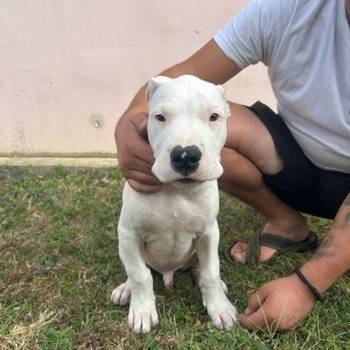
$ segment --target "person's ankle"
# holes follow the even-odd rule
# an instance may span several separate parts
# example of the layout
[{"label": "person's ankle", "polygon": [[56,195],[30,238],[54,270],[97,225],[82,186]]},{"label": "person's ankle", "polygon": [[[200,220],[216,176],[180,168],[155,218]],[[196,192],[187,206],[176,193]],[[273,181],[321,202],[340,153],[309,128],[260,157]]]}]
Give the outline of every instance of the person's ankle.
[{"label": "person's ankle", "polygon": [[305,219],[299,213],[298,216],[288,218],[284,217],[269,218],[266,223],[263,232],[265,231],[274,234],[274,233],[283,235],[286,238],[299,240],[307,237],[309,231],[307,223]]}]

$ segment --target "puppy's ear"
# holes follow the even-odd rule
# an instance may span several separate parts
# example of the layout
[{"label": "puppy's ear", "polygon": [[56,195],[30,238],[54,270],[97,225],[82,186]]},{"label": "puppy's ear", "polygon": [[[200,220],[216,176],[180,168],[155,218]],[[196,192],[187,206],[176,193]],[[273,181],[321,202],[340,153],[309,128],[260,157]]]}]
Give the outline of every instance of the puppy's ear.
[{"label": "puppy's ear", "polygon": [[148,83],[146,89],[146,97],[147,101],[149,101],[154,93],[160,85],[170,81],[172,79],[164,76],[157,76],[152,78],[148,81]]},{"label": "puppy's ear", "polygon": [[223,86],[221,85],[216,85],[216,86],[223,97],[225,105],[225,113],[226,117],[230,117],[231,114],[229,104],[228,104],[225,96],[225,92]]},{"label": "puppy's ear", "polygon": [[224,89],[222,85],[216,85],[216,86],[221,94],[225,97],[225,93]]},{"label": "puppy's ear", "polygon": [[230,107],[228,103],[227,102],[226,100],[225,103],[225,112],[228,119],[231,115]]}]

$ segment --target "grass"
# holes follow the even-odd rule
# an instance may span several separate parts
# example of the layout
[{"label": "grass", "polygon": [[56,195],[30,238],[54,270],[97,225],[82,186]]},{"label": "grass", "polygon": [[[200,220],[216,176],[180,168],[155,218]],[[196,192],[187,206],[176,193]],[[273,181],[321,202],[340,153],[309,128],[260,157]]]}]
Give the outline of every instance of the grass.
[{"label": "grass", "polygon": [[[127,329],[127,308],[113,306],[109,300],[111,290],[125,279],[125,273],[117,253],[117,239],[115,228],[121,204],[122,179],[117,170],[101,171],[81,171],[67,172],[60,168],[53,169],[43,176],[32,169],[0,168],[0,349],[7,349],[243,349],[350,349],[350,319],[349,276],[342,277],[327,293],[325,302],[316,306],[308,318],[287,333],[276,333],[263,331],[249,332],[238,326],[231,332],[220,332],[213,328],[202,305],[199,290],[188,272],[178,272],[175,276],[175,288],[171,292],[164,288],[159,277],[154,276],[158,310],[160,315],[161,326],[147,335],[136,336]],[[243,311],[248,294],[266,281],[289,274],[294,266],[302,263],[308,257],[291,253],[279,258],[272,266],[251,268],[229,264],[222,258],[222,276],[229,286],[229,298]],[[236,237],[247,236],[261,227],[263,220],[254,211],[230,197],[222,195],[219,222],[222,236],[220,249],[221,255],[226,244]],[[307,217],[314,230],[324,236],[329,226],[328,221]]]}]

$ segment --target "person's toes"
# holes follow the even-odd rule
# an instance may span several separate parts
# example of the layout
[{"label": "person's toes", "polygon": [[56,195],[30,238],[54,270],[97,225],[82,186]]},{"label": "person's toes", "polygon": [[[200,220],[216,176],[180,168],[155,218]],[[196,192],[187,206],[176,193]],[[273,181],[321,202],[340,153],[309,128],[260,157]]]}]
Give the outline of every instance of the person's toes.
[{"label": "person's toes", "polygon": [[237,242],[231,249],[230,253],[232,258],[237,262],[244,264],[246,259],[246,253],[247,247],[246,243],[241,242]]},{"label": "person's toes", "polygon": [[[243,242],[237,242],[231,249],[230,254],[233,259],[237,262],[243,264],[247,263],[246,262],[246,258],[247,244]],[[259,249],[261,249],[260,254],[260,260],[261,262],[265,262],[272,258],[272,256],[276,253],[276,249],[274,249],[269,247],[263,246]]]},{"label": "person's toes", "polygon": [[276,249],[271,248],[266,246],[261,246],[260,251],[260,260],[261,262],[265,262],[272,258],[275,253],[276,253]]}]

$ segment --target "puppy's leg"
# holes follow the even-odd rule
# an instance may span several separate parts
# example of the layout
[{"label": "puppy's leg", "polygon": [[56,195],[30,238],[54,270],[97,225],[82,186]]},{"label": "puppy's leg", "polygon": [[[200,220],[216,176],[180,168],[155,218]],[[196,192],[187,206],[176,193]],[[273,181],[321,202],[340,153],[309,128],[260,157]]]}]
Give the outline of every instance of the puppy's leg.
[{"label": "puppy's leg", "polygon": [[199,277],[198,279],[203,299],[203,304],[206,308],[216,328],[229,330],[232,329],[236,320],[236,308],[231,304],[226,295],[224,286],[226,285],[221,281],[218,251],[219,237],[219,231],[217,221],[205,231],[201,237],[196,242],[196,249],[200,266]]},{"label": "puppy's leg", "polygon": [[[197,282],[199,281],[200,273],[200,266],[198,258],[196,253],[195,253],[186,264],[186,269],[191,269],[191,272],[193,276]],[[222,286],[225,293],[226,294],[228,293],[228,289],[224,281],[221,280]]]},{"label": "puppy's leg", "polygon": [[132,230],[121,227],[118,228],[119,239],[119,255],[125,267],[128,276],[128,280],[123,284],[116,288],[112,293],[112,300],[116,301],[120,304],[128,298],[127,294],[130,294],[130,304],[128,320],[130,328],[137,333],[148,333],[152,327],[158,325],[158,316],[155,304],[155,297],[153,289],[153,281],[151,272],[145,263],[142,253],[142,239]]}]

